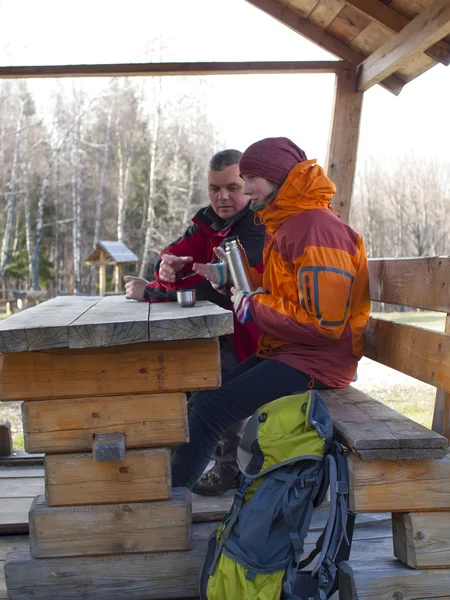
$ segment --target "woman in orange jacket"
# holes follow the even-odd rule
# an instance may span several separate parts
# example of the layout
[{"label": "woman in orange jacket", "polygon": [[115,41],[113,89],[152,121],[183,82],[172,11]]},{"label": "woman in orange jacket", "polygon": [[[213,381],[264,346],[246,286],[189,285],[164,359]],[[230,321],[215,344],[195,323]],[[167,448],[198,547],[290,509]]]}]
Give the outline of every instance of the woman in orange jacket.
[{"label": "woman in orange jacket", "polygon": [[[213,453],[221,433],[232,423],[248,417],[260,406],[281,396],[313,388],[344,387],[354,379],[358,360],[362,357],[364,332],[368,321],[370,308],[367,258],[361,236],[341,221],[329,206],[336,188],[315,160],[308,160],[304,152],[288,138],[269,138],[255,143],[246,150],[240,160],[240,170],[252,208],[266,227],[263,275],[253,274],[260,286],[256,292],[248,293],[234,288],[232,298],[235,315],[242,324],[252,320],[261,331],[257,353],[239,366],[227,377],[220,389],[193,394],[190,400],[189,420],[190,442],[177,448],[172,459],[173,485],[192,487],[201,475]],[[226,276],[226,263],[193,266],[195,270],[216,284],[222,284]]]}]

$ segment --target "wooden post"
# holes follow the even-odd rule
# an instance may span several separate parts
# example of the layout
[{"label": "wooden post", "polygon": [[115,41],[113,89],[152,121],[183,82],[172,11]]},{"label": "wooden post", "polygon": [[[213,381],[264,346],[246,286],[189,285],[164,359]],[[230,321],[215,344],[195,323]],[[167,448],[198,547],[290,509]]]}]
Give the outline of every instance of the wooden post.
[{"label": "wooden post", "polygon": [[104,264],[100,264],[99,267],[99,294],[100,296],[104,296],[106,291],[106,265]]},{"label": "wooden post", "polygon": [[[435,432],[439,433],[448,439],[450,438],[450,393],[445,391],[444,389],[438,389],[436,395],[434,411],[432,428]],[[445,333],[450,333],[450,313],[446,316],[445,329]]]},{"label": "wooden post", "polygon": [[121,265],[117,262],[114,267],[114,291],[118,293],[119,292],[121,291]]},{"label": "wooden post", "polygon": [[10,422],[1,420],[0,423],[0,456],[10,456],[12,452],[12,439]]},{"label": "wooden post", "polygon": [[326,170],[329,177],[336,184],[336,193],[332,201],[333,206],[341,212],[343,221],[348,223],[353,185],[356,167],[356,163],[363,98],[363,93],[356,91],[356,68],[347,71],[343,71],[336,74],[336,82],[333,119],[331,128],[328,154],[326,164]]},{"label": "wooden post", "polygon": [[105,296],[106,290],[106,257],[105,253],[102,249],[100,252],[99,271],[99,296]]}]

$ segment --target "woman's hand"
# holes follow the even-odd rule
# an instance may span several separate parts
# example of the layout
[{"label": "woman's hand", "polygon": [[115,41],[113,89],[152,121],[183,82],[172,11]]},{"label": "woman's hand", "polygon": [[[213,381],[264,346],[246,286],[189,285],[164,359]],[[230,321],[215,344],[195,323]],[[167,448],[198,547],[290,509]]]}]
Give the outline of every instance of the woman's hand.
[{"label": "woman's hand", "polygon": [[224,289],[228,281],[228,270],[225,253],[222,248],[218,247],[213,250],[219,260],[218,262],[202,264],[204,263],[193,263],[193,270],[198,274],[208,280],[214,288],[225,293]]},{"label": "woman's hand", "polygon": [[248,292],[232,287],[231,290],[231,300],[233,304],[233,309],[235,313],[237,319],[240,323],[244,324],[251,320],[250,302],[250,298],[255,295],[260,293],[264,293],[264,289],[260,287],[256,290],[252,292]]}]

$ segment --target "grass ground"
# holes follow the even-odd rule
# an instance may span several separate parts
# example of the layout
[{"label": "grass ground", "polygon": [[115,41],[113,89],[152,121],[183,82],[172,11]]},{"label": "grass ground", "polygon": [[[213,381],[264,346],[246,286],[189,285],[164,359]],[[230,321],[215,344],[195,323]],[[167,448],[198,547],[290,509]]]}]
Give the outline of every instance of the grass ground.
[{"label": "grass ground", "polygon": [[[403,414],[426,426],[431,427],[436,389],[396,371],[363,357],[358,368],[358,379],[355,386]],[[444,331],[445,315],[440,313],[424,312],[407,312],[403,313],[372,313],[375,316],[439,331]],[[20,402],[12,402],[4,403],[0,402],[0,420],[8,420],[11,424],[14,448],[23,450],[23,435]]]}]

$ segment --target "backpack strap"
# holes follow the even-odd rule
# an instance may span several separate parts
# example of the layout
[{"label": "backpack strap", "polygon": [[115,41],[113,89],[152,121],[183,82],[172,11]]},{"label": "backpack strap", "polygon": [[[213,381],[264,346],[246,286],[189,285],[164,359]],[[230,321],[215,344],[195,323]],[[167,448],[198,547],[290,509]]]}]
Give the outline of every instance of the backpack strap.
[{"label": "backpack strap", "polygon": [[304,541],[314,508],[312,503],[308,506],[307,513],[299,530],[298,525],[295,520],[290,509],[289,502],[289,493],[292,488],[294,488],[294,494],[296,494],[298,488],[311,487],[317,484],[317,477],[311,478],[297,477],[288,488],[282,498],[282,509],[285,522],[289,530],[289,534],[295,557],[297,561],[304,550],[303,540]]},{"label": "backpack strap", "polygon": [[[314,598],[314,600],[326,600],[336,589],[337,564],[349,557],[351,540],[353,531],[354,515],[348,511],[348,474],[346,460],[341,445],[333,441],[325,461],[325,480],[329,481],[330,487],[330,510],[328,520],[325,528],[318,540],[314,549],[307,558],[298,562],[291,572],[284,585],[284,599],[289,600],[302,600],[308,598]],[[319,554],[319,557],[312,571],[306,571],[302,570],[312,562]],[[294,595],[301,591],[301,596]]]}]

